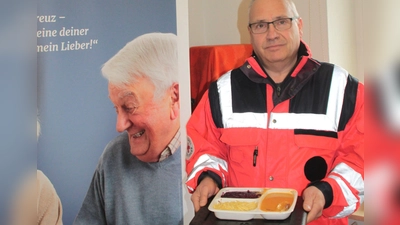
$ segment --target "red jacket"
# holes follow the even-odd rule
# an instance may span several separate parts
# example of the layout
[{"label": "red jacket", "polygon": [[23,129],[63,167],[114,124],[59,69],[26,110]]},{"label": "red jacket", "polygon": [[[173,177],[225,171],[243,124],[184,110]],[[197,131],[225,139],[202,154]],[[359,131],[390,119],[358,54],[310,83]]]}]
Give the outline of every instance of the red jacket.
[{"label": "red jacket", "polygon": [[309,57],[308,47],[302,42],[299,52],[299,62],[292,72],[280,85],[275,84],[263,70],[257,61],[257,56],[250,57],[242,67],[230,71],[212,83],[187,123],[188,147],[186,168],[188,175],[187,185],[190,192],[195,190],[200,174],[211,173],[218,176],[223,187],[272,187],[295,188],[299,194],[309,185],[315,185],[323,191],[327,204],[322,216],[314,224],[347,224],[347,219],[331,219],[345,217],[357,210],[364,197],[364,86],[340,67],[326,63],[321,63]]}]

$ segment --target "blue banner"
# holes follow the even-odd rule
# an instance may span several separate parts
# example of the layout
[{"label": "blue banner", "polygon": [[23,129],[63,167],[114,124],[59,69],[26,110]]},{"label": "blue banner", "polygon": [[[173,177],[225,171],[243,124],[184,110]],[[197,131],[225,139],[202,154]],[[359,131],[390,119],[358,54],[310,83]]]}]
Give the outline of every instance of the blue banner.
[{"label": "blue banner", "polygon": [[37,39],[38,103],[39,113],[42,129],[38,144],[37,168],[43,171],[52,182],[61,200],[63,207],[63,224],[72,224],[85,196],[98,160],[106,144],[116,136],[115,126],[116,118],[115,111],[108,97],[107,82],[101,75],[100,70],[102,65],[127,43],[139,35],[150,32],[165,32],[176,33],[176,6],[175,0],[126,0],[106,1],[84,0],[77,1],[63,0],[56,1],[44,0],[38,0],[36,35]]}]

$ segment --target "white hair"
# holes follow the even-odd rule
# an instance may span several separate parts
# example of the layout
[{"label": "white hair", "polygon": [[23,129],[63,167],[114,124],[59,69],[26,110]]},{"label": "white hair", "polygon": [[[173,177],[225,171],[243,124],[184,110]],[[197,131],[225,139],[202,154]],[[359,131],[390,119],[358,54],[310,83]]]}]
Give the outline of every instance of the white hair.
[{"label": "white hair", "polygon": [[147,33],[136,38],[128,43],[115,55],[104,64],[101,71],[103,75],[108,81],[108,82],[118,86],[129,84],[136,81],[136,78],[141,77],[146,77],[154,84],[155,88],[154,98],[161,97],[163,93],[175,83],[178,83],[179,78],[178,73],[178,66],[177,35],[170,33]]}]

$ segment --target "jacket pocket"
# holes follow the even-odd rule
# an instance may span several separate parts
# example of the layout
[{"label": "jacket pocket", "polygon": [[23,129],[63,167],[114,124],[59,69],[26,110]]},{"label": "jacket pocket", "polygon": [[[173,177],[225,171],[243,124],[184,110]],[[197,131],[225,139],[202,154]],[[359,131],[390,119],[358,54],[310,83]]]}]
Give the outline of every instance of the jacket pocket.
[{"label": "jacket pocket", "polygon": [[220,139],[222,142],[229,146],[229,159],[235,162],[240,163],[245,160],[251,162],[254,153],[255,147],[259,145],[260,141],[260,137],[263,129],[253,128],[228,128],[230,129],[225,129]]}]

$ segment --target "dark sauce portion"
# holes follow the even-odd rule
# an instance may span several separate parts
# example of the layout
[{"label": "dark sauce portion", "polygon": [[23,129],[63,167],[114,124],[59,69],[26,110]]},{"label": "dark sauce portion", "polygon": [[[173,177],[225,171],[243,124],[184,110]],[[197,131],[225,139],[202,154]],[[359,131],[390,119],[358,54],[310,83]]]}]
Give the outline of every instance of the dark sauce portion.
[{"label": "dark sauce portion", "polygon": [[222,193],[221,197],[224,198],[250,198],[250,199],[254,198],[258,198],[263,194],[260,192],[255,191],[251,191],[247,190],[249,191],[231,191],[223,193]]}]

